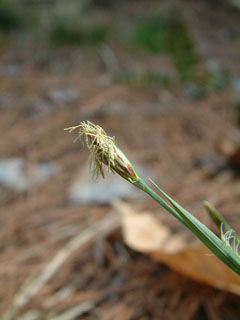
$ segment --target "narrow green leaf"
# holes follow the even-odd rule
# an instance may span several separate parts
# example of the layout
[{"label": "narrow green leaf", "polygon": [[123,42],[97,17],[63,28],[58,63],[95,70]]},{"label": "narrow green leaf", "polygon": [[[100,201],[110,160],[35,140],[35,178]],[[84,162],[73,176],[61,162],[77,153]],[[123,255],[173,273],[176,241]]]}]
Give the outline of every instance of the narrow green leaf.
[{"label": "narrow green leaf", "polygon": [[184,224],[219,258],[233,270],[240,275],[240,259],[238,255],[233,251],[231,247],[228,246],[220,239],[210,230],[206,226],[193,216],[186,210],[177,203],[169,196],[162,190],[151,180],[150,180],[153,184],[159,191],[163,195],[164,195],[176,211],[182,218],[184,220]]}]

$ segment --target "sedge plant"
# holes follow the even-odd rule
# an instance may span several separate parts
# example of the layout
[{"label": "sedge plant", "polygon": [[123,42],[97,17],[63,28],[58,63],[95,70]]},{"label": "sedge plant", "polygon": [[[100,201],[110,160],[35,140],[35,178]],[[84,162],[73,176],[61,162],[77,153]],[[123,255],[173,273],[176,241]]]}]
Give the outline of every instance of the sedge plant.
[{"label": "sedge plant", "polygon": [[221,223],[222,236],[220,238],[190,213],[181,206],[161,189],[151,180],[149,179],[154,186],[158,191],[158,193],[153,190],[142,178],[137,172],[132,164],[121,150],[116,146],[114,137],[108,136],[104,130],[99,126],[88,121],[86,122],[81,122],[79,125],[64,129],[70,132],[77,130],[78,134],[76,140],[81,139],[84,135],[86,139],[86,144],[90,152],[89,163],[93,176],[97,178],[100,174],[104,179],[104,172],[103,167],[105,166],[108,170],[116,173],[133,185],[146,193],[160,204],[165,209],[198,237],[211,251],[215,255],[221,260],[230,268],[235,272],[240,275],[240,264],[239,245],[236,245],[236,241],[233,241],[236,246],[231,246],[230,242],[234,238],[235,234],[228,229],[225,229],[226,225]]}]

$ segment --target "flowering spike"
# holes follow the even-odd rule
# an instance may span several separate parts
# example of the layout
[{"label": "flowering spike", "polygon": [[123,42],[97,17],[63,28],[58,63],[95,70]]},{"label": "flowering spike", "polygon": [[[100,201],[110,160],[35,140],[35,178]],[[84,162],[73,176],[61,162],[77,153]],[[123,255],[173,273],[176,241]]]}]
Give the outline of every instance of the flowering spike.
[{"label": "flowering spike", "polygon": [[224,233],[223,226],[223,224],[221,224],[221,238],[222,240],[225,244],[226,245],[232,248],[234,252],[238,254],[240,257],[239,250],[240,246],[240,242],[238,238],[236,236],[235,231],[231,229]]},{"label": "flowering spike", "polygon": [[114,171],[121,175],[124,178],[132,183],[136,182],[139,178],[133,166],[122,151],[115,145],[115,138],[108,136],[104,130],[99,126],[88,121],[86,122],[81,122],[79,125],[64,129],[70,132],[75,131],[73,130],[78,129],[78,136],[75,140],[81,139],[82,135],[85,135],[86,139],[86,144],[89,150],[90,150],[89,163],[93,176],[97,178],[100,174],[104,178],[103,164],[107,166],[107,171]]}]

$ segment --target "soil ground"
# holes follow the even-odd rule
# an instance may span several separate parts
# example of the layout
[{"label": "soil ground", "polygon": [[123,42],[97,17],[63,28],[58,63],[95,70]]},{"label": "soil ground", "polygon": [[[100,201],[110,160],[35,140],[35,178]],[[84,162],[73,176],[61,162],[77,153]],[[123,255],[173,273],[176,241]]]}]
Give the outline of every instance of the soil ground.
[{"label": "soil ground", "polygon": [[[137,162],[152,170],[156,182],[175,199],[204,222],[212,226],[201,204],[206,199],[215,205],[236,231],[240,229],[240,215],[239,204],[240,188],[238,171],[240,166],[237,156],[240,133],[230,88],[212,93],[200,100],[190,97],[181,85],[176,83],[169,88],[160,85],[140,86],[133,84],[116,82],[112,76],[112,66],[105,62],[105,53],[98,55],[90,48],[49,48],[35,39],[18,38],[0,51],[0,65],[20,63],[22,70],[16,74],[6,74],[0,77],[1,94],[7,99],[7,105],[0,108],[0,153],[2,158],[21,157],[28,161],[30,172],[35,163],[51,161],[58,164],[62,170],[42,185],[29,188],[26,192],[14,192],[0,185],[1,214],[0,218],[0,314],[9,319],[28,319],[27,314],[38,319],[52,319],[61,314],[66,317],[55,319],[112,319],[116,320],[139,319],[240,319],[239,297],[192,281],[144,255],[133,251],[125,245],[119,227],[103,235],[99,235],[86,246],[73,252],[56,271],[54,275],[20,308],[16,308],[16,298],[23,284],[31,283],[47,262],[55,255],[75,236],[85,231],[101,218],[113,211],[112,205],[70,205],[68,198],[69,188],[74,178],[87,161],[88,151],[79,144],[72,144],[74,136],[66,133],[63,129],[85,120],[101,125],[109,135],[115,136],[118,146],[126,153],[133,163]],[[213,9],[211,5],[200,1],[196,4],[186,0],[183,15],[203,61],[213,60],[227,65],[233,76],[239,75],[240,66],[239,52],[240,44],[239,34],[235,37],[228,37],[229,30],[239,30],[239,17],[234,10],[223,7]],[[131,65],[163,68],[174,73],[172,62],[166,55],[158,56],[142,51],[138,53],[125,50],[115,42],[109,44],[114,53],[119,69]],[[78,96],[70,101],[54,99],[52,91],[61,88],[77,88]],[[139,204],[133,203],[136,208],[158,213],[159,207],[149,198]],[[122,15],[136,10],[133,5],[127,8],[121,7]],[[117,8],[112,8],[108,15],[120,15]],[[145,10],[143,5],[137,10]]]}]

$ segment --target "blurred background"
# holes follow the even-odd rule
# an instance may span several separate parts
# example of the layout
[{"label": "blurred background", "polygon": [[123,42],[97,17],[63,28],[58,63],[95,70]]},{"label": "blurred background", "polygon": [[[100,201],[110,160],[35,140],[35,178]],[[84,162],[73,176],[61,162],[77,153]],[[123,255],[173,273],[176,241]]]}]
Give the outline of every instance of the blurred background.
[{"label": "blurred background", "polygon": [[[209,273],[208,264],[193,266],[201,262],[203,254],[196,251],[188,273],[181,266],[187,256],[179,254],[177,259],[171,259],[172,250],[157,236],[167,233],[167,243],[177,235],[172,251],[189,250],[187,244],[195,243],[195,238],[149,198],[142,195],[119,177],[112,174],[104,179],[92,180],[87,165],[88,151],[79,143],[72,144],[77,134],[69,134],[63,129],[88,120],[103,127],[109,135],[115,136],[117,144],[126,154],[145,178],[151,178],[188,210],[217,232],[202,204],[206,199],[216,206],[236,231],[240,231],[240,28],[240,1],[236,0],[147,0],[6,0],[0,2],[0,251],[0,318],[6,320],[65,320],[84,319],[88,320],[207,319],[239,319],[240,311],[239,299],[240,283],[229,276],[228,281],[219,285],[219,280],[226,272],[216,266],[216,272]],[[152,219],[147,230],[141,228],[147,224]],[[148,222],[138,222],[145,216]]]}]

